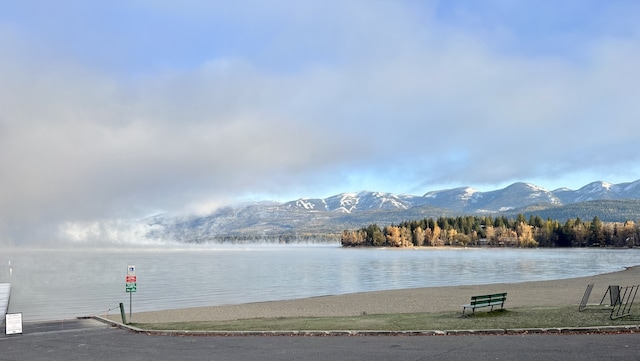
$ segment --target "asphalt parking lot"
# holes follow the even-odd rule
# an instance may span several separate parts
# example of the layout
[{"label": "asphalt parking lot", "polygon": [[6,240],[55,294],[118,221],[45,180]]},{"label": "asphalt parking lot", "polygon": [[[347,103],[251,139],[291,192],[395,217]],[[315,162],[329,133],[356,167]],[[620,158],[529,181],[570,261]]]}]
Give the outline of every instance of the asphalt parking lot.
[{"label": "asphalt parking lot", "polygon": [[533,360],[592,361],[605,359],[626,360],[640,360],[640,333],[606,334],[537,334],[438,336],[328,336],[324,337],[286,336],[166,336],[137,333],[111,326],[92,319],[24,323],[23,334],[0,336],[0,360],[167,360],[391,360]]}]

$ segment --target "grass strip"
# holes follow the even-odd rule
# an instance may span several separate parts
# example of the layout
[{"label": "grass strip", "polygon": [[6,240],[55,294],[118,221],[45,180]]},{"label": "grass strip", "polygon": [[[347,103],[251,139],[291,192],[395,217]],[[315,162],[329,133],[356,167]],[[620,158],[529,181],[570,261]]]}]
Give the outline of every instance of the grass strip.
[{"label": "grass strip", "polygon": [[610,320],[610,308],[594,306],[579,313],[577,305],[557,307],[519,308],[486,312],[478,311],[474,314],[462,316],[461,312],[381,314],[365,314],[347,317],[305,317],[244,319],[229,321],[162,323],[135,323],[131,325],[142,329],[153,330],[223,331],[328,331],[332,330],[341,331],[355,330],[368,331],[378,330],[393,331],[438,330],[466,330],[536,328],[592,327],[601,326],[640,325],[640,306],[632,307],[631,316]]}]

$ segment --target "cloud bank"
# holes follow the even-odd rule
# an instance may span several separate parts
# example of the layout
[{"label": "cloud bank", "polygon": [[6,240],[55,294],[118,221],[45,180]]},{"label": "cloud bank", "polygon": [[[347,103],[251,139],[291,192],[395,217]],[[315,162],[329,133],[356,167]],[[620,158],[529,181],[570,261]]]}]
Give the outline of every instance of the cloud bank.
[{"label": "cloud bank", "polygon": [[489,186],[527,180],[543,186],[582,185],[594,180],[628,181],[640,178],[640,163],[635,125],[640,115],[639,99],[640,28],[634,20],[640,13],[636,2],[563,2],[563,6],[544,2],[460,2],[379,1],[298,1],[246,2],[236,6],[221,2],[119,2],[91,5],[72,1],[53,8],[34,0],[3,6],[0,25],[0,244],[58,241],[66,236],[59,231],[80,224],[138,218],[159,212],[204,209],[252,198],[289,199],[365,189],[420,194],[435,188],[464,185]]}]

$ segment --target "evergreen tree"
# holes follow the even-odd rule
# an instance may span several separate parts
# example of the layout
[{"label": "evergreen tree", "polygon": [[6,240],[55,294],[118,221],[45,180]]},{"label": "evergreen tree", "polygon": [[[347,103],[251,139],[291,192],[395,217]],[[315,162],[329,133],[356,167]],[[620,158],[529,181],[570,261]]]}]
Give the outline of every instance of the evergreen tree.
[{"label": "evergreen tree", "polygon": [[606,244],[604,234],[604,228],[602,222],[596,215],[592,221],[590,225],[590,237],[589,244],[592,245],[604,246]]}]

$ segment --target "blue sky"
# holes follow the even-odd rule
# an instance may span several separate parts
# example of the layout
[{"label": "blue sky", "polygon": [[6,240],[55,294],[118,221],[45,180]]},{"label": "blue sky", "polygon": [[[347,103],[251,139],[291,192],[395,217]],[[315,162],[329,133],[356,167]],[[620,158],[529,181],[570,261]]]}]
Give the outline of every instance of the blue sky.
[{"label": "blue sky", "polygon": [[464,185],[490,191],[517,181],[531,182],[550,190],[563,186],[576,189],[592,181],[626,182],[640,179],[637,121],[640,117],[640,24],[639,1],[420,1],[416,0],[268,1],[25,1],[0,3],[0,244],[53,236],[66,227],[141,217],[159,212],[205,212],[221,205],[248,200],[290,200],[302,197],[327,197],[341,192],[367,190],[421,195],[428,191]]}]

